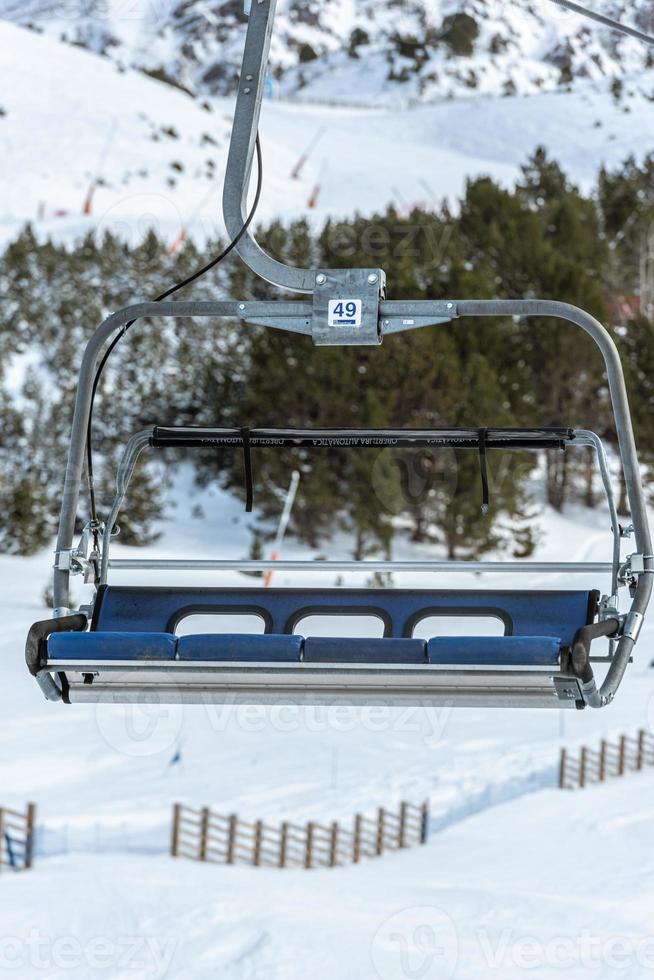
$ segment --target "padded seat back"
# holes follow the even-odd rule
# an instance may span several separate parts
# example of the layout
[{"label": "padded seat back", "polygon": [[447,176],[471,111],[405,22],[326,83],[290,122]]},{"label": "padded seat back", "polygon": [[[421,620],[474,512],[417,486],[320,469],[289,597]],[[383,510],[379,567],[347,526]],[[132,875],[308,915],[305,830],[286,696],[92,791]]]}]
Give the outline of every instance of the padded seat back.
[{"label": "padded seat back", "polygon": [[464,634],[466,617],[495,617],[503,622],[505,635],[558,638],[563,646],[571,646],[577,629],[593,621],[597,609],[598,593],[593,591],[473,591],[309,589],[190,588],[102,586],[99,591],[92,628],[98,631],[160,633],[174,633],[179,622],[188,616],[201,613],[231,615],[258,614],[263,620],[266,634],[291,634],[302,619],[311,615],[346,617],[350,615],[377,616],[383,623],[385,637],[410,638],[417,623],[424,619],[439,616],[461,618]]}]

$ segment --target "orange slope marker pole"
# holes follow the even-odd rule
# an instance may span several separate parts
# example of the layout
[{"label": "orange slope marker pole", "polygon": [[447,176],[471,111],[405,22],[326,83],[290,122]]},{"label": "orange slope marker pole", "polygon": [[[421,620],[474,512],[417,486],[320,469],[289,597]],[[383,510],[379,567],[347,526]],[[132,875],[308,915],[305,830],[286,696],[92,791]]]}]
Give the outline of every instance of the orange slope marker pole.
[{"label": "orange slope marker pole", "polygon": [[328,171],[328,166],[327,162],[323,160],[319,173],[317,181],[307,201],[307,208],[310,210],[315,210],[318,205],[322,191],[326,182],[326,178]]},{"label": "orange slope marker pole", "polygon": [[295,180],[299,179],[302,171],[305,165],[318,144],[320,140],[326,131],[325,127],[321,127],[314,136],[298,160],[291,173],[291,178]]},{"label": "orange slope marker pole", "polygon": [[94,181],[89,188],[83,206],[83,216],[91,216],[93,212],[93,200],[96,188],[97,188],[97,180]]},{"label": "orange slope marker pole", "polygon": [[314,210],[317,206],[319,199],[321,188],[321,184],[317,183],[313,189],[310,196],[307,201],[307,209]]},{"label": "orange slope marker pole", "polygon": [[115,118],[111,125],[105,144],[98,160],[95,174],[88,189],[83,205],[82,212],[84,216],[90,216],[93,212],[93,203],[95,192],[100,182],[103,169],[110,152],[115,137],[117,126]]},{"label": "orange slope marker pole", "polygon": [[212,184],[208,192],[202,199],[198,206],[192,214],[190,219],[186,226],[181,229],[180,233],[169,248],[167,254],[169,258],[178,252],[188,239],[190,232],[209,201],[216,191],[216,187]]},{"label": "orange slope marker pole", "polygon": [[[300,480],[300,474],[296,469],[292,474],[290,485],[285,498],[284,506],[273,545],[271,555],[271,560],[275,561],[279,560],[279,553],[288,527]],[[274,570],[270,569],[265,574],[263,581],[263,587],[268,588],[272,581]]]}]

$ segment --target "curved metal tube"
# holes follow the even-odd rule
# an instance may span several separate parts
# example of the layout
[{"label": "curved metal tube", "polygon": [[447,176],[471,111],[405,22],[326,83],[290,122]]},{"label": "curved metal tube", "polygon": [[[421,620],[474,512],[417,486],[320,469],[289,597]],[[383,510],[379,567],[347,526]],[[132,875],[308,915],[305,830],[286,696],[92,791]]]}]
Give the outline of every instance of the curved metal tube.
[{"label": "curved metal tube", "polygon": [[[551,316],[565,319],[579,326],[590,335],[600,349],[605,363],[624,476],[638,550],[646,556],[652,556],[651,538],[635,443],[624,374],[617,349],[608,331],[592,316],[579,308],[561,302],[538,300],[504,300],[492,301],[469,300],[458,303],[459,316]],[[619,640],[615,654],[600,690],[600,698],[603,706],[612,700],[626,670],[634,645],[632,638],[622,635]],[[647,557],[645,562],[646,574],[640,575],[630,612],[644,615],[650,600],[653,584],[654,561]]]},{"label": "curved metal tube", "polygon": [[107,580],[110,544],[113,532],[136,464],[143,449],[149,444],[152,433],[152,428],[135,433],[128,442],[118,470],[116,484],[117,492],[108,518],[106,523],[103,537],[100,580],[101,584],[105,584]]},{"label": "curved metal tube", "polygon": [[[247,217],[247,197],[251,175],[271,38],[277,0],[257,0],[252,6],[249,19],[223,191],[223,215],[229,238],[234,240],[240,232]],[[315,285],[315,271],[287,266],[266,254],[249,230],[235,247],[241,258],[258,276],[275,285],[295,292],[311,292]]]},{"label": "curved metal tube", "polygon": [[[56,548],[56,554],[71,548],[85,461],[85,442],[92,397],[93,380],[99,357],[105,343],[128,322],[147,317],[194,317],[199,316],[251,318],[265,316],[271,304],[263,302],[215,301],[206,302],[190,301],[168,301],[164,302],[142,302],[122,309],[108,316],[92,335],[85,349],[80,370],[62,500],[60,519]],[[53,590],[55,615],[66,615],[69,604],[69,572],[55,567]],[[298,303],[276,303],[276,312],[280,317],[297,313]]]},{"label": "curved metal tube", "polygon": [[581,445],[586,445],[595,450],[599,468],[608,503],[613,535],[613,557],[612,594],[615,595],[618,589],[618,579],[621,557],[621,533],[618,515],[606,453],[602,442],[595,432],[588,430],[576,430],[577,442]]}]

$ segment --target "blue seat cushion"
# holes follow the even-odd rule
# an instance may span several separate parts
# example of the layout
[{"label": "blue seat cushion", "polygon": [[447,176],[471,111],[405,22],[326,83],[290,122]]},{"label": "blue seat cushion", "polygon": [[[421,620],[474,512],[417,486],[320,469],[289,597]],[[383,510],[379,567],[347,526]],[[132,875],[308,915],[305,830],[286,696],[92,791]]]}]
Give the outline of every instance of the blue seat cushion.
[{"label": "blue seat cushion", "polygon": [[492,666],[557,666],[559,662],[561,639],[543,636],[511,636],[475,637],[439,637],[431,639],[427,645],[428,662],[436,664]]},{"label": "blue seat cushion", "polygon": [[99,632],[62,632],[52,634],[48,640],[48,654],[51,660],[93,660],[97,661],[164,660],[170,661],[176,658],[177,638],[170,633],[108,632]]},{"label": "blue seat cushion", "polygon": [[304,661],[308,663],[346,663],[369,664],[424,664],[426,660],[426,646],[424,641],[416,639],[392,638],[350,638],[308,637],[304,644]]},{"label": "blue seat cushion", "polygon": [[303,638],[295,635],[255,634],[198,634],[180,637],[178,641],[178,658],[183,661],[267,662],[300,662]]}]

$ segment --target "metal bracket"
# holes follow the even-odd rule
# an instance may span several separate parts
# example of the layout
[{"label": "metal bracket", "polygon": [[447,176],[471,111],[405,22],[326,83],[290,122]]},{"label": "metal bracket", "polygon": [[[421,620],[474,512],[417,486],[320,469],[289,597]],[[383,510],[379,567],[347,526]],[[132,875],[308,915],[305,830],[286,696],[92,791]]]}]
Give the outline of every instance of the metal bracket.
[{"label": "metal bracket", "polygon": [[598,616],[600,623],[609,619],[620,619],[619,598],[616,594],[609,596],[602,596],[599,605],[599,614]]},{"label": "metal bracket", "polygon": [[623,623],[621,632],[621,636],[630,638],[635,644],[642,628],[644,618],[642,614],[635,612],[631,612],[623,617]]},{"label": "metal bracket", "polygon": [[382,269],[339,269],[335,270],[321,270],[316,274],[313,301],[312,335],[315,344],[319,346],[378,345],[382,342],[379,313],[380,301],[385,298],[386,279]]},{"label": "metal bracket", "polygon": [[640,575],[647,574],[654,574],[654,569],[645,567],[646,562],[654,560],[654,555],[638,553],[633,553],[627,557],[625,563],[621,566],[619,576],[621,581],[629,583],[635,582]]},{"label": "metal bracket", "polygon": [[568,702],[573,701],[579,701],[583,700],[578,680],[572,677],[562,677],[554,676],[553,679],[555,691],[559,700]]},{"label": "metal bracket", "polygon": [[99,553],[94,550],[94,533],[103,534],[105,525],[101,522],[89,522],[84,528],[77,546],[72,548],[56,551],[54,565],[55,569],[75,575],[83,574],[85,584],[93,583],[96,578],[96,571],[100,557]]},{"label": "metal bracket", "polygon": [[[382,298],[385,281],[383,271],[378,270],[352,270],[367,277],[363,286],[364,294],[369,300],[370,319],[367,323],[364,338],[360,327],[357,335],[348,337],[346,331],[338,327],[329,328],[329,302],[337,297],[331,296],[323,297],[314,303],[273,301],[267,302],[239,302],[235,304],[237,313],[247,324],[285,330],[314,337],[315,344],[326,345],[378,345],[385,336],[407,331],[451,322],[457,315],[456,303],[449,301],[388,301]],[[342,295],[349,288],[344,275],[347,270],[332,270],[332,274],[342,287]],[[379,296],[374,291],[378,285],[367,280],[370,275],[379,276]],[[373,309],[376,302],[378,313],[378,323],[375,331],[373,322]],[[317,291],[321,286],[327,294],[328,278],[316,285]],[[317,340],[316,337],[327,337],[330,332],[334,334],[334,340]],[[316,273],[317,277],[330,275],[325,271]],[[350,283],[350,292],[358,285]]]}]

